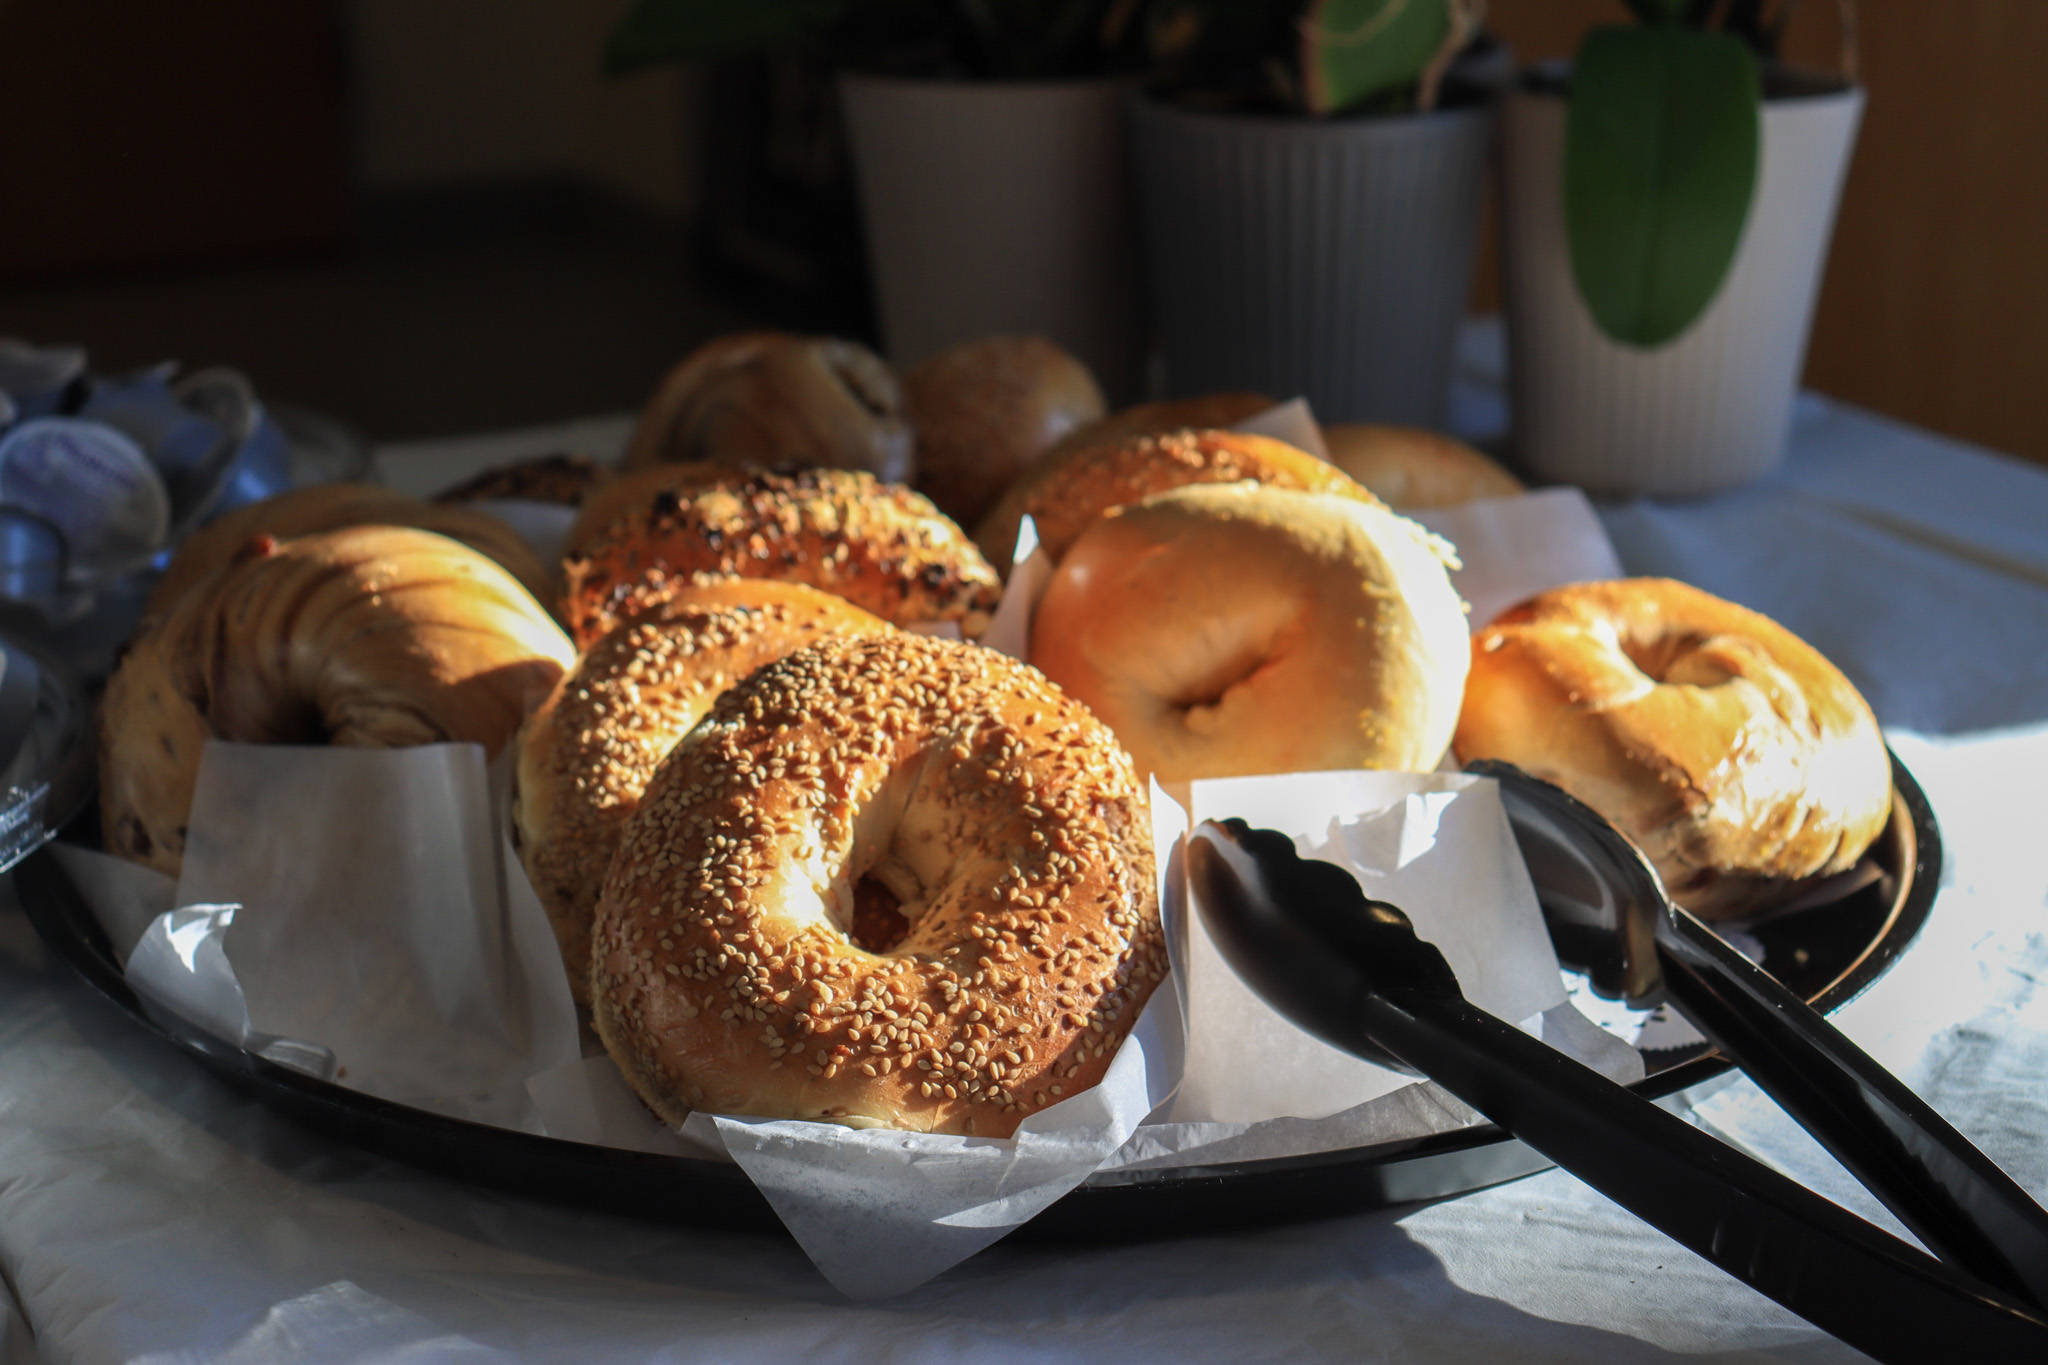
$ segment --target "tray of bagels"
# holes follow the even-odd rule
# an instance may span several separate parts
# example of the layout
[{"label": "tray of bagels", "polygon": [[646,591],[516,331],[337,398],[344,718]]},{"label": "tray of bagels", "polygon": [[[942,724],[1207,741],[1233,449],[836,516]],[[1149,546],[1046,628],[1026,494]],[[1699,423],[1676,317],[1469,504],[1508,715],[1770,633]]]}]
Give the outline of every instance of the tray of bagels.
[{"label": "tray of bagels", "polygon": [[1501,969],[1502,1017],[1582,1046],[1652,1097],[1677,1096],[1727,1070],[1704,1046],[1627,1019],[1581,1029],[1534,911],[1472,760],[1503,759],[1573,791],[1643,848],[1672,895],[1825,1010],[1867,986],[1912,939],[1932,902],[1933,819],[1854,688],[1819,652],[1757,613],[1674,581],[1621,579],[1584,499],[1531,494],[1483,454],[1426,431],[1317,424],[1298,406],[1229,393],[1108,413],[1087,370],[1044,340],[992,336],[897,373],[855,343],[761,332],[710,342],[664,380],[617,463],[554,454],[491,470],[427,502],[369,485],[314,485],[226,513],[186,539],[158,583],[100,701],[97,807],[18,873],[24,903],[46,939],[139,1022],[294,1117],[411,1162],[525,1192],[722,1227],[788,1226],[814,1255],[852,1220],[895,1217],[911,1242],[1211,1229],[1460,1192],[1546,1164],[1427,1085],[1350,1073],[1216,978],[1172,854],[1190,817],[1236,811],[1289,827],[1303,850],[1347,850],[1373,893],[1438,899],[1461,976]]}]

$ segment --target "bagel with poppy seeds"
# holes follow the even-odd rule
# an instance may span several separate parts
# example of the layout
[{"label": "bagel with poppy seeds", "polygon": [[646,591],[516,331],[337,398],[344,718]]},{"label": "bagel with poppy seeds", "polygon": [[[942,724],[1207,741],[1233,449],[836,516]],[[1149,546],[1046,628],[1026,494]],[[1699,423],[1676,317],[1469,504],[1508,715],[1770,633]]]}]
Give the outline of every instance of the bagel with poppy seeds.
[{"label": "bagel with poppy seeds", "polygon": [[833,593],[894,624],[953,622],[970,638],[984,631],[1001,594],[996,575],[965,535],[922,496],[859,471],[828,469],[729,471],[717,478],[698,467],[687,467],[681,487],[657,487],[564,560],[564,618],[579,647],[587,648],[615,626],[698,574],[725,574],[803,583]]}]

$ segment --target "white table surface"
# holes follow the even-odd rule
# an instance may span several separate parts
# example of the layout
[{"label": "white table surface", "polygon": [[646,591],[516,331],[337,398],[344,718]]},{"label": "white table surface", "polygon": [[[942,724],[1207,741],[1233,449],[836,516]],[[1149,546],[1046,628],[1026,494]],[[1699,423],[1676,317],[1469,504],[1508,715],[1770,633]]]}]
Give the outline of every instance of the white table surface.
[{"label": "white table surface", "polygon": [[[1432,1205],[1237,1234],[1098,1247],[996,1247],[900,1299],[850,1305],[784,1239],[699,1231],[540,1204],[422,1173],[312,1135],[231,1092],[95,997],[49,953],[0,891],[0,1360],[13,1361],[774,1361],[1335,1360],[1458,1362],[1829,1361],[1861,1359],[1556,1171]],[[1835,657],[1872,700],[1897,750],[1933,799],[1947,846],[1942,890],[1927,928],[1896,969],[1838,1016],[1850,1034],[1927,1097],[2029,1189],[2048,1196],[2048,539],[2048,473],[1817,399],[1803,401],[1785,470],[1748,489],[1699,502],[1600,509],[1630,571],[1680,576],[1773,615]],[[1886,1225],[1897,1226],[1792,1123],[1743,1081],[1702,1104],[1697,1121]],[[605,418],[559,432],[383,451],[382,466],[399,483],[432,484],[485,459],[622,439],[623,423]],[[1460,410],[1468,428],[1485,424],[1484,404]]]}]

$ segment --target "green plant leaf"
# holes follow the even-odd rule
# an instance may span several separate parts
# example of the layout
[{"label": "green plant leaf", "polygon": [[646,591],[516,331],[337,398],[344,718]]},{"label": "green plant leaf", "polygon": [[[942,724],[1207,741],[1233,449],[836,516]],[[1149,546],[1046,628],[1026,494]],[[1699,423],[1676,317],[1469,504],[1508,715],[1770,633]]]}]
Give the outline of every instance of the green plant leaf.
[{"label": "green plant leaf", "polygon": [[1306,103],[1310,113],[1325,115],[1353,108],[1378,96],[1414,85],[1446,39],[1451,23],[1446,0],[1312,0],[1301,19],[1302,59]]},{"label": "green plant leaf", "polygon": [[1760,133],[1760,88],[1757,64],[1747,47],[1728,35],[1677,28],[1609,28],[1589,33],[1575,60],[1568,109],[1564,159],[1564,209],[1572,270],[1581,296],[1601,330],[1617,341],[1641,347],[1659,346],[1685,330],[1711,302],[1732,263],[1755,190]]},{"label": "green plant leaf", "polygon": [[806,36],[842,15],[851,0],[637,0],[608,35],[602,59],[607,74],[616,75],[652,65],[687,60],[744,55]]}]

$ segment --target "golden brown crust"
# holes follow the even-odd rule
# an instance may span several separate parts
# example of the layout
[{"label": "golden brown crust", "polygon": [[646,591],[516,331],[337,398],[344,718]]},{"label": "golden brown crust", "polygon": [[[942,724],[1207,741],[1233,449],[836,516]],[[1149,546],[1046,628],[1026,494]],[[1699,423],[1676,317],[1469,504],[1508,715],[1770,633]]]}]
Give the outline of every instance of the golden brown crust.
[{"label": "golden brown crust", "polygon": [[1882,829],[1893,804],[1889,761],[1877,723],[1855,687],[1812,647],[1762,615],[1673,580],[1639,579],[1571,585],[1541,594],[1503,614],[1474,637],[1472,673],[1455,743],[1458,759],[1501,758],[1563,787],[1602,813],[1648,853],[1676,901],[1698,914],[1719,918],[1763,909],[1795,893],[1809,879],[1848,870]]},{"label": "golden brown crust", "polygon": [[[825,640],[763,669],[727,693],[657,771],[607,878],[596,924],[593,994],[597,1031],[639,1094],[669,1123],[696,1110],[1006,1137],[1024,1117],[1098,1082],[1166,965],[1158,917],[1146,797],[1123,754],[1092,717],[1031,669],[976,646],[897,633]],[[887,883],[912,921],[907,938],[884,954],[855,948],[844,931],[862,878]]]},{"label": "golden brown crust", "polygon": [[110,680],[102,711],[100,767],[103,830],[110,850],[176,876],[202,743],[209,738],[252,743],[314,743],[383,748],[451,741],[474,741],[495,754],[573,660],[570,644],[533,598],[494,562],[453,540],[418,529],[372,526],[315,534],[284,543],[260,537],[137,637]]},{"label": "golden brown crust", "polygon": [[610,477],[610,471],[589,456],[565,452],[541,456],[484,471],[435,495],[433,502],[445,504],[501,500],[535,501],[573,507],[580,505],[591,490]]},{"label": "golden brown crust", "polygon": [[631,471],[659,463],[713,461],[744,466],[802,464],[865,470],[887,481],[907,482],[912,474],[912,441],[896,379],[879,356],[851,341],[756,330],[714,339],[684,359],[665,378],[645,409],[630,442],[621,468]]},{"label": "golden brown crust", "polygon": [[592,490],[583,502],[564,542],[564,559],[582,555],[621,524],[646,511],[663,492],[682,494],[744,480],[747,472],[736,467],[712,462],[662,464],[617,476]]},{"label": "golden brown crust", "polygon": [[855,470],[803,469],[791,472],[737,471],[681,489],[661,488],[565,560],[565,615],[573,638],[584,648],[682,581],[707,572],[799,582],[836,594],[896,625],[953,621],[970,637],[985,629],[1000,595],[999,581],[970,541],[922,496]]},{"label": "golden brown crust", "polygon": [[1428,771],[1439,762],[1455,726],[1469,652],[1464,610],[1445,573],[1442,542],[1376,504],[1248,484],[1190,486],[1160,494],[1098,521],[1069,549],[1036,609],[1030,660],[1108,723],[1139,766],[1165,782],[1254,774],[1366,767]]},{"label": "golden brown crust", "polygon": [[504,521],[472,508],[439,505],[371,484],[333,483],[297,489],[229,511],[187,537],[145,604],[144,621],[163,615],[187,590],[233,559],[253,538],[266,535],[283,539],[355,526],[402,526],[423,529],[457,540],[498,563],[539,601],[550,601],[554,592],[548,573],[522,538]]},{"label": "golden brown crust", "polygon": [[590,930],[602,881],[623,829],[658,764],[726,689],[761,666],[828,634],[886,632],[890,625],[838,598],[798,584],[736,578],[682,590],[647,614],[612,631],[585,653],[529,718],[521,732],[512,812],[521,858],[556,934],[575,998],[588,1004]]},{"label": "golden brown crust", "polygon": [[974,538],[989,561],[1008,573],[1022,516],[1032,515],[1041,545],[1056,562],[1077,537],[1105,513],[1169,489],[1195,484],[1252,481],[1282,488],[1325,493],[1375,503],[1377,499],[1341,471],[1314,456],[1270,437],[1219,430],[1179,430],[1072,448],[1046,458],[1008,490],[993,512],[978,527]]},{"label": "golden brown crust", "polygon": [[1526,490],[1521,480],[1475,448],[1448,436],[1422,428],[1371,424],[1338,424],[1321,428],[1330,461],[1397,510],[1445,507],[1476,500],[1513,496]]},{"label": "golden brown crust", "polygon": [[1275,406],[1275,400],[1265,395],[1251,392],[1233,391],[1133,405],[1074,431],[1060,441],[1049,454],[1057,457],[1071,450],[1121,442],[1138,436],[1163,434],[1188,429],[1226,429],[1251,418]]},{"label": "golden brown crust", "polygon": [[1068,433],[1103,416],[1103,394],[1085,365],[1047,339],[1035,336],[990,336],[954,346],[921,362],[902,377],[905,405],[916,435],[917,488],[964,527],[979,518],[1023,471]]}]

